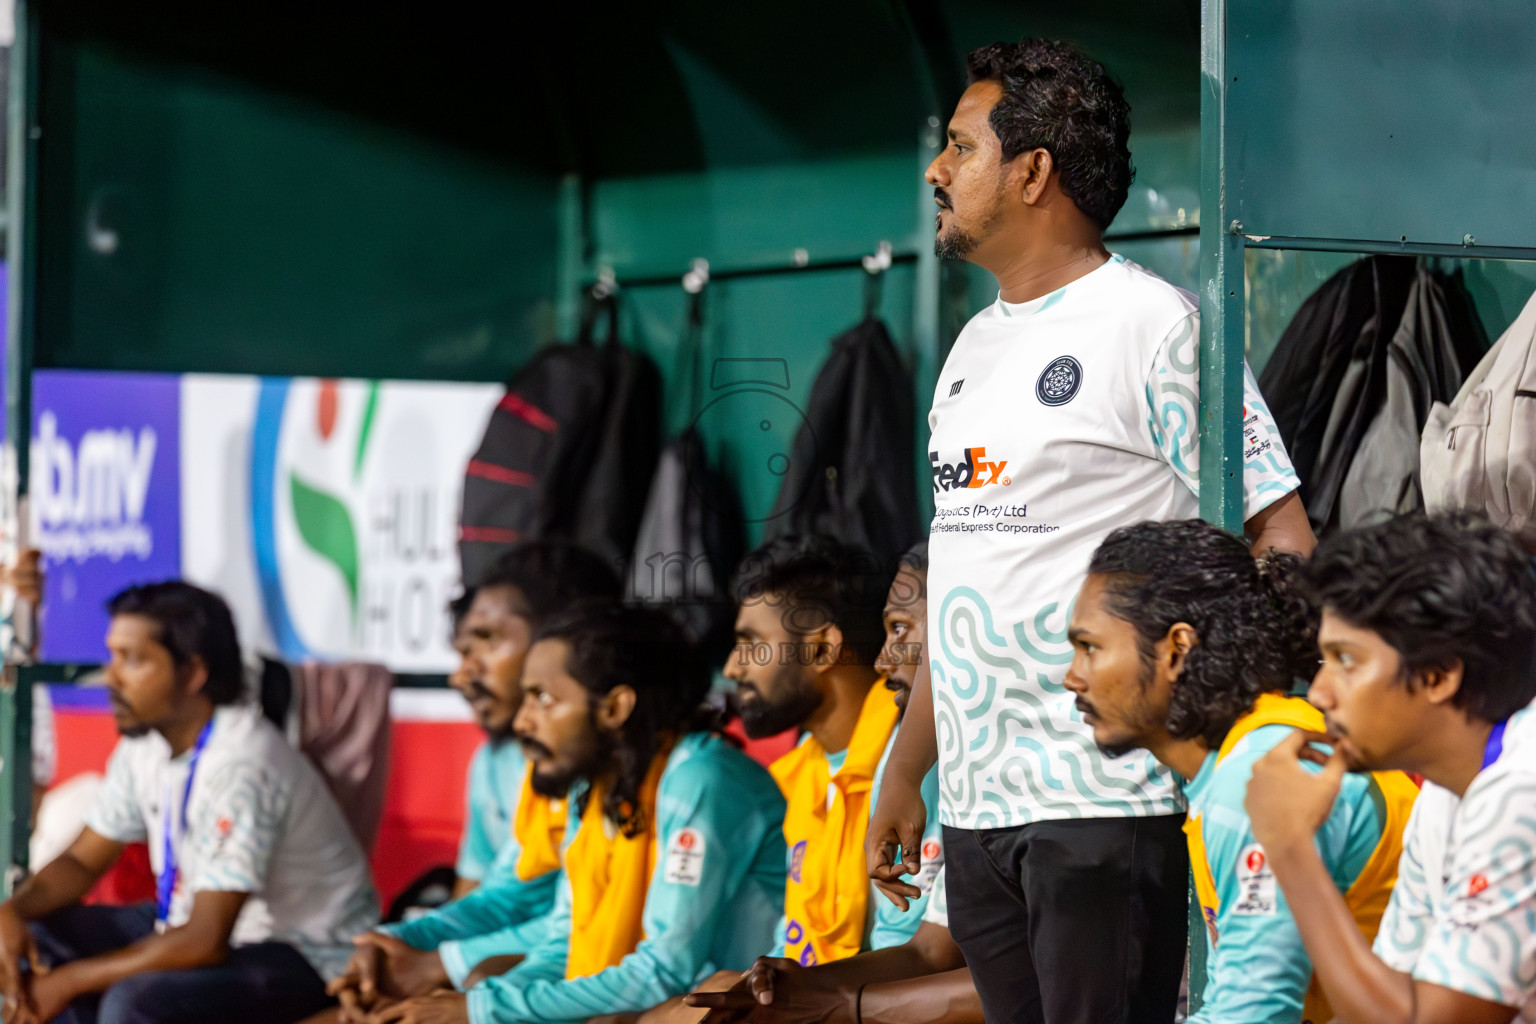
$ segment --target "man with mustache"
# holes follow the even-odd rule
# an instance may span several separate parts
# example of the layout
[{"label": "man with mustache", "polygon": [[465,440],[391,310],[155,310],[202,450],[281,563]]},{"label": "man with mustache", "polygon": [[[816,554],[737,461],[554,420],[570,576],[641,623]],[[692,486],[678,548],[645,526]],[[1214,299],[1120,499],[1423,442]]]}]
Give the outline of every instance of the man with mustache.
[{"label": "man with mustache", "polygon": [[584,599],[617,597],[620,584],[617,576],[598,556],[561,542],[535,542],[513,548],[495,561],[473,590],[454,635],[462,660],[451,681],[468,702],[487,739],[475,754],[469,770],[466,825],[458,863],[459,875],[479,882],[478,888],[441,908],[406,923],[381,927],[355,937],[358,948],[348,971],[330,985],[342,1002],[341,1020],[358,1020],[384,1002],[445,987],[463,988],[476,965],[493,957],[523,954],[542,936],[543,919],[554,904],[559,848],[565,825],[565,805],[534,792],[531,766],[513,735],[513,724],[523,702],[522,673],[532,636],[548,619]]},{"label": "man with mustache", "polygon": [[[937,255],[972,262],[997,276],[1000,294],[961,331],[939,376],[929,417],[934,516],[930,537],[928,675],[919,675],[869,831],[868,868],[878,883],[920,869],[926,813],[920,783],[936,762],[940,767],[947,889],[953,928],[992,1022],[1169,1020],[1175,1012],[1183,958],[1146,954],[1185,944],[1183,805],[1169,772],[1148,755],[1107,763],[1061,685],[1072,652],[1064,631],[1090,552],[1115,528],[1145,519],[1183,519],[1199,509],[1199,319],[1197,298],[1106,249],[1103,235],[1126,200],[1131,180],[1129,105],[1102,66],[1068,45],[1041,39],[983,47],[969,55],[969,83],[948,125],[948,143],[926,171],[936,199]],[[1250,374],[1243,372],[1244,454],[1230,468],[1241,477],[1245,528],[1256,550],[1309,551],[1313,541],[1290,462]],[[1083,891],[1147,891],[1156,912],[1129,920],[1119,907],[1074,897]]]},{"label": "man with mustache", "polygon": [[[883,645],[882,611],[888,577],[869,554],[824,536],[782,536],[746,556],[735,578],[737,648],[728,660],[724,674],[737,684],[736,704],[747,736],[759,739],[794,727],[805,732],[799,744],[771,767],[788,803],[783,829],[789,856],[784,919],[772,957],[788,957],[807,967],[907,941],[920,924],[925,896],[914,897],[912,912],[876,897],[863,866],[863,841],[905,700],[901,685],[885,686],[873,664]],[[925,894],[942,862],[942,847],[936,827],[924,837],[931,860],[919,882]],[[929,806],[937,805],[937,776],[930,773],[921,790]]]},{"label": "man with mustache", "polygon": [[[937,874],[917,931],[903,944],[868,951],[831,963],[805,967],[788,958],[760,957],[740,984],[725,992],[697,992],[686,998],[689,1005],[711,1010],[702,1024],[732,1024],[750,1019],[755,1024],[858,1024],[862,1020],[887,1024],[982,1024],[981,1005],[959,949],[949,934],[942,868]],[[926,633],[927,542],[921,542],[904,554],[887,596],[884,613],[885,643],[875,664],[904,708],[921,665]],[[892,900],[915,900],[925,896],[918,886],[906,885]]]},{"label": "man with mustache", "polygon": [[[1314,617],[1292,583],[1300,559],[1274,553],[1256,562],[1244,542],[1201,520],[1141,524],[1116,530],[1096,550],[1073,610],[1069,634],[1075,654],[1064,680],[1100,748],[1113,758],[1146,749],[1181,778],[1189,809],[1185,829],[1197,898],[1206,924],[1207,971],[1202,1003],[1189,1019],[1194,1024],[1243,1021],[1322,1022],[1332,1019],[1289,906],[1242,806],[1254,763],[1299,728],[1318,729],[1323,716],[1303,699],[1287,695],[1295,679],[1312,671],[1317,662]],[[1317,837],[1320,857],[1357,930],[1374,937],[1395,881],[1403,831],[1418,790],[1400,771],[1348,777]],[[1128,901],[1132,914],[1139,910],[1134,893]]]},{"label": "man with mustache", "polygon": [[523,676],[525,698],[516,721],[517,733],[532,763],[535,789],[550,798],[571,794],[572,815],[560,887],[544,938],[520,964],[461,993],[441,992],[391,1005],[371,1017],[378,1024],[492,1024],[574,1021],[641,1010],[680,994],[719,969],[742,970],[769,939],[780,912],[784,879],[783,802],[769,774],[718,733],[703,703],[711,676],[687,645],[677,625],[661,612],[589,603],[545,624],[529,651]]},{"label": "man with mustache", "polygon": [[[233,619],[221,598],[187,583],[169,582],[128,588],[111,599],[105,679],[120,734],[96,803],[71,848],[24,882],[0,908],[0,982],[6,1024],[65,1020],[106,1024],[137,1022],[293,1022],[326,1005],[325,982],[346,964],[350,935],[378,920],[378,910],[365,857],[317,772],[253,706],[240,704],[243,672]],[[156,903],[128,907],[80,906],[79,900],[132,842],[147,842],[158,888]]]},{"label": "man with mustache", "polygon": [[[1340,1019],[1359,1024],[1386,1022],[1505,1024],[1536,994],[1536,712],[1536,568],[1511,535],[1478,518],[1409,516],[1337,536],[1324,543],[1303,574],[1305,590],[1323,614],[1318,639],[1324,657],[1308,696],[1326,717],[1326,734],[1298,731],[1256,763],[1245,801],[1254,829],[1294,915],[1324,991]],[[1318,851],[1316,834],[1355,772],[1401,768],[1426,779],[1406,832],[1398,879],[1373,946],[1356,929]]]}]

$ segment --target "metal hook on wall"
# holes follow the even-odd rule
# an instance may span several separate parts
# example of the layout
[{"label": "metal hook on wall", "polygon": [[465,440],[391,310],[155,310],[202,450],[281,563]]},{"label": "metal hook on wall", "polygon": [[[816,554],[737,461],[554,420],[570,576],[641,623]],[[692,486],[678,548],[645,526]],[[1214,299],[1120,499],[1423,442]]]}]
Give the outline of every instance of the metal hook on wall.
[{"label": "metal hook on wall", "polygon": [[861,262],[866,274],[864,293],[864,317],[870,319],[877,316],[881,302],[883,277],[885,272],[892,266],[893,258],[892,245],[887,241],[883,240],[878,243],[875,254],[863,256]]},{"label": "metal hook on wall", "polygon": [[691,269],[682,276],[682,286],[686,292],[692,295],[696,295],[702,292],[710,280],[709,263],[707,259],[701,258],[695,258],[691,263]]},{"label": "metal hook on wall", "polygon": [[616,275],[612,267],[604,266],[599,270],[596,282],[591,286],[590,293],[592,298],[600,301],[614,294],[618,289]]}]

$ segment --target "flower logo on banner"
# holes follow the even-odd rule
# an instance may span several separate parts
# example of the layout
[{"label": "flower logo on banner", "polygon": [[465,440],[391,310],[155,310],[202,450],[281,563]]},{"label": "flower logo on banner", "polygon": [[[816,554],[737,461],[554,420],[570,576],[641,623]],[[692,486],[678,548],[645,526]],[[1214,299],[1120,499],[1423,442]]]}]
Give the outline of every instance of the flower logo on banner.
[{"label": "flower logo on banner", "polygon": [[[290,470],[288,483],[294,520],[304,544],[317,555],[335,566],[347,587],[353,625],[357,622],[359,591],[359,563],[358,534],[347,505],[319,484],[306,482],[296,470]],[[339,404],[337,383],[333,379],[320,382],[315,404],[315,428],[322,444],[331,443],[336,427]],[[359,480],[377,406],[379,389],[377,382],[371,382],[353,457],[350,482],[355,486]]]},{"label": "flower logo on banner", "polygon": [[457,522],[464,471],[499,395],[496,386],[426,382],[261,378],[251,427],[250,502],[252,548],[263,617],[283,659],[364,660],[386,664],[397,671],[436,672],[452,666],[453,654],[447,642],[446,603],[458,590]]},{"label": "flower logo on banner", "polygon": [[[377,413],[379,382],[367,382],[362,401],[344,403],[361,408],[342,429],[343,391],[336,380],[302,381],[268,378],[261,383],[252,440],[253,536],[266,615],[284,655],[295,660],[320,654],[301,632],[290,607],[293,588],[307,594],[324,588],[312,568],[283,555],[287,523],[304,549],[338,579],[345,596],[346,621],[340,635],[350,638],[357,630],[360,612],[362,555],[355,512],[359,509],[361,480]],[[316,610],[305,608],[306,625],[316,617]],[[351,646],[332,642],[325,647]]]}]

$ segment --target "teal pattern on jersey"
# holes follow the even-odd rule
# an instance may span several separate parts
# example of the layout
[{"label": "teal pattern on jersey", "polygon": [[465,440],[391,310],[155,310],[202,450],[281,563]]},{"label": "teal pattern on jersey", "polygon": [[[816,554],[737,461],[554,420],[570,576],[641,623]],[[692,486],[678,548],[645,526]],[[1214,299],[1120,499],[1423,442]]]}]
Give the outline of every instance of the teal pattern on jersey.
[{"label": "teal pattern on jersey", "polygon": [[1097,749],[1087,725],[1060,681],[1073,655],[1065,633],[1072,609],[1049,603],[1003,632],[986,600],[973,588],[959,586],[946,595],[940,614],[941,629],[936,651],[930,653],[943,802],[940,816],[947,825],[961,819],[976,829],[1036,820],[1178,813],[1183,805],[1168,784],[1169,774],[1145,751],[1110,761]]},{"label": "teal pattern on jersey", "polygon": [[1396,887],[1376,941],[1376,950],[1393,968],[1410,971],[1418,979],[1505,1005],[1523,1005],[1536,991],[1536,875],[1536,778],[1513,771],[1488,784],[1471,787],[1455,811],[1454,826],[1443,839],[1449,844],[1438,887],[1423,853],[1424,823],[1410,823]]}]

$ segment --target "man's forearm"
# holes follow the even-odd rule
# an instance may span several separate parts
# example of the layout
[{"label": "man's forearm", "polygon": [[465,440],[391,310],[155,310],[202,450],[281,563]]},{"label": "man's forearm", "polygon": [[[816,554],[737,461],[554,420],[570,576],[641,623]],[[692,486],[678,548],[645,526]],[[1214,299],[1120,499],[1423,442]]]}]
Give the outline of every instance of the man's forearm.
[{"label": "man's forearm", "polygon": [[887,777],[895,776],[914,787],[920,786],[924,777],[937,761],[937,746],[931,680],[925,652],[924,660],[917,673],[905,713],[886,770]]},{"label": "man's forearm", "polygon": [[1408,976],[1392,969],[1375,956],[1309,837],[1294,847],[1268,850],[1270,863],[1296,922],[1316,974],[1338,1019],[1357,1024],[1399,1024],[1413,1020],[1413,980]]},{"label": "man's forearm", "polygon": [[69,972],[70,987],[78,994],[101,992],[117,982],[134,975],[154,971],[182,970],[218,964],[227,959],[229,951],[227,941],[214,941],[184,926],[148,936],[122,949],[106,954],[72,962],[57,970]]},{"label": "man's forearm", "polygon": [[88,892],[99,876],[67,852],[51,862],[36,874],[22,882],[7,903],[22,920],[34,920],[77,902]]},{"label": "man's forearm", "polygon": [[855,956],[809,968],[806,972],[815,974],[819,985],[842,988],[855,988],[860,985],[932,975],[936,968],[922,951],[911,944],[903,944],[861,953]]},{"label": "man's forearm", "polygon": [[944,973],[867,985],[859,998],[859,1017],[862,1024],[982,1024],[983,1018],[980,1000],[973,983],[969,969],[964,968]]},{"label": "man's forearm", "polygon": [[1293,491],[1259,512],[1244,524],[1245,532],[1251,539],[1251,549],[1256,557],[1273,549],[1309,557],[1316,546],[1317,541],[1298,491]]}]

